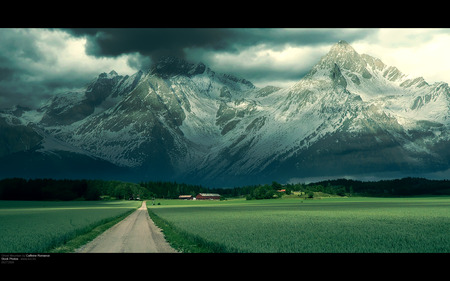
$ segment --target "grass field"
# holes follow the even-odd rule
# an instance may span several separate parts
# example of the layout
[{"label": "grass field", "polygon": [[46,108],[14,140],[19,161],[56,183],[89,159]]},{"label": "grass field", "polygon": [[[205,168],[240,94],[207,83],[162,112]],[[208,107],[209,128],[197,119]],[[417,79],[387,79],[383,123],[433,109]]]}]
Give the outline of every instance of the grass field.
[{"label": "grass field", "polygon": [[[156,205],[146,204],[163,229],[168,226],[187,241],[184,245],[174,245],[185,252],[193,252],[199,246],[208,252],[220,252],[237,253],[241,252],[260,253],[450,253],[450,197],[390,198],[358,198],[329,198],[318,200],[282,199],[256,200],[248,201],[241,199],[222,201],[202,201],[156,200]],[[194,243],[195,247],[185,246]],[[170,237],[166,234],[167,239],[171,242]]]},{"label": "grass field", "polygon": [[0,201],[0,253],[25,253],[46,252],[53,248],[61,245],[70,240],[91,230],[96,227],[124,214],[131,212],[140,206],[142,202],[138,201],[62,201],[56,202],[34,201]]}]

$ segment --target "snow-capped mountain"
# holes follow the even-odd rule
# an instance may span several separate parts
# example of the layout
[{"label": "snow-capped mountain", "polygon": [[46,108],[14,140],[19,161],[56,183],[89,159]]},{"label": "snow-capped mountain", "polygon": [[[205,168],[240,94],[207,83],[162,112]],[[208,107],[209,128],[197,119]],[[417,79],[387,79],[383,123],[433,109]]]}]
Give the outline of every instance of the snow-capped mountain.
[{"label": "snow-capped mountain", "polygon": [[59,95],[37,110],[15,108],[0,113],[0,126],[5,129],[0,137],[2,143],[11,143],[11,135],[19,137],[16,145],[0,151],[4,163],[14,155],[32,154],[35,162],[42,155],[63,161],[69,156],[84,159],[79,162],[94,169],[98,162],[105,176],[110,168],[115,173],[109,175],[138,181],[153,179],[186,181],[215,186],[230,186],[242,184],[277,181],[284,182],[294,178],[371,175],[387,173],[401,175],[434,173],[449,170],[450,162],[449,128],[450,124],[450,89],[447,83],[428,84],[422,77],[411,77],[369,55],[359,54],[345,41],[339,41],[311,70],[306,76],[290,87],[282,89],[270,86],[258,89],[250,81],[227,74],[217,73],[202,63],[192,63],[176,58],[164,58],[145,73],[141,71],[131,76],[121,76],[113,71],[101,74],[89,84],[80,90]]}]

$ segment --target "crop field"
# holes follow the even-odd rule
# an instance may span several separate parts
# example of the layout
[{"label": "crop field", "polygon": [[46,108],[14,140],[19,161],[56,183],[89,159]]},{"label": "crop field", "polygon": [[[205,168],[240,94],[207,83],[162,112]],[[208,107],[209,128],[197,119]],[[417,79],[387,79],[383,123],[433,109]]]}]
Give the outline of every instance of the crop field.
[{"label": "crop field", "polygon": [[52,201],[0,201],[0,253],[28,253],[45,252],[52,247],[56,246],[73,238],[89,229],[106,221],[112,218],[136,209],[143,203],[139,201],[62,201],[58,202]]},{"label": "crop field", "polygon": [[326,198],[319,200],[283,199],[253,200],[234,199],[223,201],[201,201],[157,200],[155,205],[147,204],[149,210],[171,225],[173,229],[194,241],[209,245],[214,252],[237,253],[241,252],[256,253],[450,253],[450,197],[390,198],[353,198]]}]

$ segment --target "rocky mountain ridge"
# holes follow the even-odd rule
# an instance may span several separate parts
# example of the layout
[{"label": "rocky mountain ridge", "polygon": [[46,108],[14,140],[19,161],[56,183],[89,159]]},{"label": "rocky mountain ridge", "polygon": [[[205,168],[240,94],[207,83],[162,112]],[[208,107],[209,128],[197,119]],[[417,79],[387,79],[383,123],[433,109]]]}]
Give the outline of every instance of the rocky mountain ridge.
[{"label": "rocky mountain ridge", "polygon": [[[68,156],[81,158],[87,166],[101,163],[106,176],[110,168],[115,171],[111,176],[137,181],[152,179],[185,181],[215,186],[226,186],[273,181],[286,182],[297,178],[322,177],[425,174],[448,171],[450,167],[449,125],[450,89],[446,82],[429,84],[421,77],[408,77],[395,67],[385,65],[381,60],[365,54],[359,55],[346,41],[338,41],[307,75],[290,87],[282,89],[270,86],[258,89],[250,81],[227,74],[217,73],[202,63],[192,63],[176,58],[164,58],[145,73],[140,71],[131,76],[122,76],[113,71],[101,74],[83,89],[56,96],[40,109],[34,110],[16,108],[0,112],[0,124],[4,129],[0,139],[7,148],[0,151],[0,164],[13,157],[20,158],[27,153],[38,163],[41,156],[64,162]],[[2,176],[15,172],[10,167]],[[73,173],[81,177],[75,167]]]}]

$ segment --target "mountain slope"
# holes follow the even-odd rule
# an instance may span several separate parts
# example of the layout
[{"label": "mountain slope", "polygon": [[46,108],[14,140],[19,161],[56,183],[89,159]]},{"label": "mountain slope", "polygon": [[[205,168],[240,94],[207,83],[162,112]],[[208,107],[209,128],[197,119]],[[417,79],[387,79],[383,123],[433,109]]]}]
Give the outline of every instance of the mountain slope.
[{"label": "mountain slope", "polygon": [[[285,181],[294,176],[303,177],[327,175],[332,176],[365,174],[377,172],[399,172],[410,173],[432,171],[436,169],[448,169],[448,141],[447,124],[442,122],[448,119],[448,84],[442,83],[429,87],[418,79],[408,79],[395,68],[384,65],[381,61],[366,55],[360,55],[350,46],[346,42],[340,41],[312,69],[305,77],[292,87],[274,92],[264,98],[255,99],[255,104],[259,105],[260,112],[255,111],[246,121],[227,142],[232,144],[209,156],[214,160],[206,162],[191,174],[199,174],[213,181],[221,177],[225,183],[230,175],[239,176],[242,180],[251,175],[253,179],[266,180],[275,179]],[[432,96],[436,92],[439,97],[423,99],[429,101],[428,106],[433,107],[436,118],[421,109],[413,106],[413,100],[425,96]],[[447,101],[447,106],[431,101]],[[430,140],[434,135],[440,135],[440,139]],[[423,111],[413,112],[416,108]],[[407,119],[409,126],[404,126]],[[429,118],[425,122],[422,117]]]},{"label": "mountain slope", "polygon": [[272,181],[286,182],[294,178],[382,174],[403,175],[444,171],[450,168],[449,126],[450,89],[447,83],[428,84],[423,78],[408,77],[395,67],[385,65],[381,60],[365,54],[359,55],[346,41],[338,41],[307,75],[290,87],[282,89],[274,87],[257,88],[250,81],[227,74],[217,73],[202,63],[192,63],[176,58],[164,58],[145,73],[141,71],[131,76],[121,76],[114,72],[101,74],[84,88],[74,92],[58,95],[41,108],[34,111],[16,109],[2,112],[2,126],[7,126],[9,131],[0,136],[4,141],[16,132],[21,132],[30,143],[4,152],[5,156],[22,151],[60,155],[63,163],[68,154],[77,154],[92,160],[112,164],[112,170],[123,169],[124,175],[137,181],[152,179],[179,180],[215,186],[227,186]]}]

